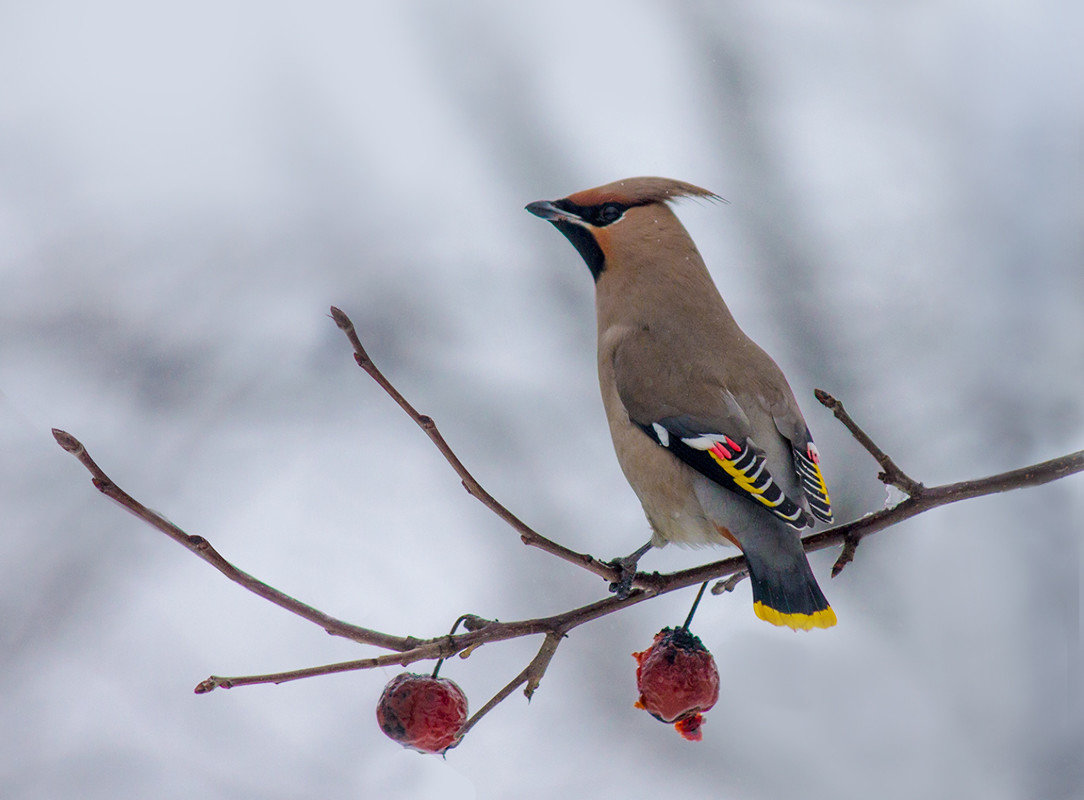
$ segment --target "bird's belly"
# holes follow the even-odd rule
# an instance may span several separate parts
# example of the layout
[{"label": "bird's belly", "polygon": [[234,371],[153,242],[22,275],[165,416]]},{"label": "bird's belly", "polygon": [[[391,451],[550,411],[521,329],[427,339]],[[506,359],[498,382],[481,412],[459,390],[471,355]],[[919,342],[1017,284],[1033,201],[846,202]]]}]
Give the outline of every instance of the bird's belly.
[{"label": "bird's belly", "polygon": [[643,503],[644,509],[653,530],[652,544],[657,547],[672,543],[682,546],[694,547],[726,545],[732,545],[720,529],[707,519],[699,509],[659,510],[653,509],[647,503]]},{"label": "bird's belly", "polygon": [[719,531],[714,521],[706,514],[693,489],[697,474],[631,424],[614,431],[614,444],[619,463],[629,483],[640,500],[653,532],[652,543],[658,547],[670,542],[687,546],[721,545],[730,543]]}]

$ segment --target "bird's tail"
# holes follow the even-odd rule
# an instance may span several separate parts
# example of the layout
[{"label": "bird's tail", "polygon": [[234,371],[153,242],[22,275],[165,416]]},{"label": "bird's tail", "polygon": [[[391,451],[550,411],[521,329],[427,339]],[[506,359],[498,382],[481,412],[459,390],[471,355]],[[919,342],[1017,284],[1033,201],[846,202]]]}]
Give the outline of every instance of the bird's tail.
[{"label": "bird's tail", "polygon": [[770,560],[747,551],[745,555],[749,566],[755,613],[759,618],[778,626],[785,626],[797,630],[832,627],[836,624],[837,618],[816,581],[803,551],[793,554],[776,552]]}]

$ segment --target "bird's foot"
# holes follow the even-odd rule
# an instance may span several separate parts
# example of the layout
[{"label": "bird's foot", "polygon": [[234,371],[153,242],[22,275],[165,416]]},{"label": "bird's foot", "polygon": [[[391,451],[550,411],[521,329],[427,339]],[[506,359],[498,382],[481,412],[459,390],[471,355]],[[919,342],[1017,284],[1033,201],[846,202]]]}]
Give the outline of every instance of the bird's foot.
[{"label": "bird's foot", "polygon": [[637,571],[636,567],[637,561],[627,557],[614,559],[606,564],[620,571],[620,578],[616,581],[609,583],[609,591],[616,594],[619,599],[624,599],[628,597],[631,592],[634,579]]},{"label": "bird's foot", "polygon": [[652,547],[651,541],[624,558],[616,558],[606,563],[610,566],[618,570],[620,578],[609,585],[609,591],[616,594],[619,599],[624,599],[629,596],[633,587],[633,582],[637,573],[638,562],[644,553]]}]

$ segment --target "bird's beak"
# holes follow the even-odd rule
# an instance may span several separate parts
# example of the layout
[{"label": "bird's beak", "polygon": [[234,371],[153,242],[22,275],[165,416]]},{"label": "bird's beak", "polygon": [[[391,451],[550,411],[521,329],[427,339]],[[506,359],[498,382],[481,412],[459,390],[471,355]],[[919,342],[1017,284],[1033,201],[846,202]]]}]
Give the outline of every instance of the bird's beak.
[{"label": "bird's beak", "polygon": [[538,201],[528,204],[525,208],[525,210],[547,221],[554,222],[562,221],[567,222],[581,222],[578,218],[571,214],[562,210],[549,201]]}]

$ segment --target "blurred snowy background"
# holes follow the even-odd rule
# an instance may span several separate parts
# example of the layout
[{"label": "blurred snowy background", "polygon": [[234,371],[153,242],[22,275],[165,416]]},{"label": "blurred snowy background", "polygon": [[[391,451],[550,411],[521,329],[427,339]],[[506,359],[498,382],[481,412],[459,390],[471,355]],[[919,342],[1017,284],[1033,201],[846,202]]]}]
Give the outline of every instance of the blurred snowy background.
[{"label": "blurred snowy background", "polygon": [[[841,621],[835,630],[795,636],[754,620],[746,586],[701,608],[695,628],[718,659],[724,692],[696,745],[634,709],[633,652],[686,613],[692,589],[579,629],[564,644],[530,706],[516,694],[443,760],[400,750],[375,725],[373,704],[394,669],[195,696],[191,689],[207,675],[275,671],[371,654],[255,598],[101,497],[48,433],[53,425],[75,433],[119,484],[259,577],[328,613],[390,632],[435,636],[465,610],[504,620],[548,614],[606,595],[600,580],[530,549],[467,494],[427,440],[357,367],[326,309],[336,303],[352,316],[374,359],[444,434],[490,492],[548,536],[605,558],[627,552],[648,535],[645,521],[613,458],[595,382],[592,281],[569,243],[522,207],[628,175],[656,174],[693,181],[728,197],[730,206],[684,203],[678,208],[739,321],[785,368],[818,439],[841,520],[884,505],[875,465],[811,396],[815,385],[832,391],[906,471],[929,484],[981,476],[1084,447],[1084,5],[1063,2],[467,3],[39,2],[0,8],[0,797],[35,798],[555,797],[1074,798],[1084,793],[1081,625],[1083,478],[937,510],[866,542],[840,579],[827,579],[833,552],[813,560]],[[537,641],[490,646],[444,668],[478,706],[525,665]],[[724,552],[653,552],[645,567],[675,569]]]}]

